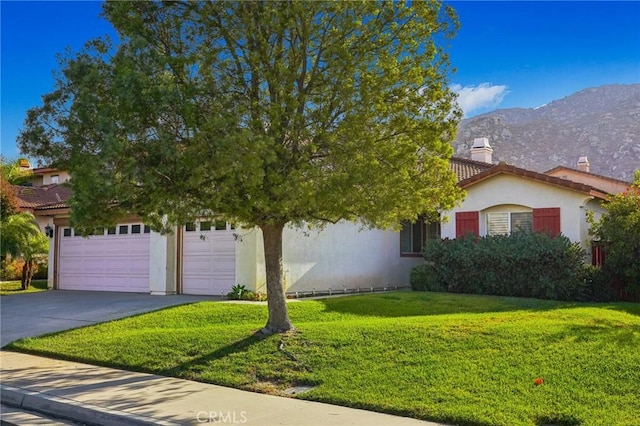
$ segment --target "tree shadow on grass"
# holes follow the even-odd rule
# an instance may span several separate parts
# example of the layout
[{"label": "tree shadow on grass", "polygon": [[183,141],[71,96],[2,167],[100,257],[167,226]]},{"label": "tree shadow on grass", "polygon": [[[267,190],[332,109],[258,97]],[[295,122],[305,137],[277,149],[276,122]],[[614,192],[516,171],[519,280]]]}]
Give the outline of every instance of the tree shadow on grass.
[{"label": "tree shadow on grass", "polygon": [[543,312],[561,309],[596,307],[624,312],[634,315],[640,316],[640,304],[623,302],[612,302],[608,303],[560,301],[518,297],[440,292],[409,292],[403,291],[385,293],[360,295],[349,297],[329,298],[316,300],[324,305],[325,311],[363,316],[380,317],[395,317],[428,316],[455,314],[473,314],[496,313],[520,311]]},{"label": "tree shadow on grass", "polygon": [[497,313],[513,311],[544,311],[575,307],[581,305],[573,302],[563,302],[528,298],[452,293],[416,292],[390,292],[388,293],[335,298],[319,299],[317,300],[325,306],[325,311],[350,314],[361,316],[384,317],[399,317],[422,316],[445,315],[450,314]]},{"label": "tree shadow on grass", "polygon": [[164,376],[179,377],[184,376],[184,373],[196,373],[205,370],[211,362],[231,355],[248,351],[251,346],[270,336],[264,334],[259,331],[257,331],[252,334],[242,339],[226,345],[206,354],[190,360],[159,371],[156,373]]},{"label": "tree shadow on grass", "polygon": [[594,319],[590,325],[568,325],[567,328],[569,334],[575,337],[576,342],[581,342],[593,340],[606,341],[620,347],[624,347],[635,348],[640,347],[638,336],[640,336],[640,325],[621,324],[601,319]]},{"label": "tree shadow on grass", "polygon": [[583,423],[573,416],[564,414],[559,415],[553,415],[549,416],[547,415],[536,418],[535,424],[539,426],[577,426]]},{"label": "tree shadow on grass", "polygon": [[603,303],[601,307],[607,309],[616,310],[621,312],[625,312],[632,315],[636,316],[640,316],[640,303],[626,302],[618,302],[614,303]]}]

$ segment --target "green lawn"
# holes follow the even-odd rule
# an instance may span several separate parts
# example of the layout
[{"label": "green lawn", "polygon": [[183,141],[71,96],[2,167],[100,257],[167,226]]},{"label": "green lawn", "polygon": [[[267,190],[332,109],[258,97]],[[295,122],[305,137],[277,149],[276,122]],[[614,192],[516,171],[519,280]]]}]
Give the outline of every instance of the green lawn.
[{"label": "green lawn", "polygon": [[[637,425],[640,411],[640,304],[582,304],[511,298],[431,293],[394,292],[390,293],[302,301],[288,304],[291,316],[299,332],[261,339],[252,334],[266,322],[266,307],[262,305],[207,302],[173,308],[36,339],[26,339],[10,345],[12,349],[277,394],[294,385],[315,385],[311,390],[297,397],[448,423],[479,425]],[[545,382],[538,387],[533,381],[540,376]]]},{"label": "green lawn", "polygon": [[47,280],[33,280],[29,289],[25,290],[21,290],[21,282],[18,280],[14,281],[6,281],[0,282],[0,295],[7,295],[29,293],[35,292],[46,291],[47,289]]}]

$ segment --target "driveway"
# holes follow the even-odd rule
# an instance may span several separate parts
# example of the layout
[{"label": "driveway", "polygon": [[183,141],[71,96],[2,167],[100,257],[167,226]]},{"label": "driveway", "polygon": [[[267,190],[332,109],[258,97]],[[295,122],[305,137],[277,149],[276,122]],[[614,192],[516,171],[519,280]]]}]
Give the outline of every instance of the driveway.
[{"label": "driveway", "polygon": [[0,322],[1,326],[0,347],[20,338],[31,337],[111,320],[160,309],[166,307],[206,300],[219,300],[219,297],[178,295],[160,296],[131,293],[97,292],[69,291],[56,290],[36,293],[5,296],[0,297]]}]

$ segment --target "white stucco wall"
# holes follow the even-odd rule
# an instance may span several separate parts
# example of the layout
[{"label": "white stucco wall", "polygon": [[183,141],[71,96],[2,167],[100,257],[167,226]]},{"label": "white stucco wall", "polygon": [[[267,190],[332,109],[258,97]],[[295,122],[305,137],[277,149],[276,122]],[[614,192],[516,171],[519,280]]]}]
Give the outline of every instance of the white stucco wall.
[{"label": "white stucco wall", "polygon": [[[56,238],[49,238],[49,247],[47,263],[47,287],[51,290],[54,286],[54,269],[55,244]],[[59,231],[58,227],[54,226],[53,219],[49,217],[45,218],[41,217],[37,217],[37,221],[40,228],[43,232],[47,224],[54,229],[54,233],[60,232]],[[44,221],[41,224],[40,220]]]},{"label": "white stucco wall", "polygon": [[[423,262],[422,258],[401,257],[399,253],[399,236],[397,232],[386,230],[361,230],[358,224],[341,222],[334,225],[327,225],[322,231],[286,228],[283,235],[283,267],[285,287],[285,292],[325,291],[329,289],[336,291],[347,289],[393,286],[406,286],[409,282],[409,274],[412,267]],[[245,231],[237,251],[237,274],[238,282],[258,291],[265,292],[264,252],[261,230]]]},{"label": "white stucco wall", "polygon": [[249,229],[243,229],[237,228],[236,233],[237,237],[236,242],[236,282],[246,286],[253,291],[259,291],[266,294],[265,281],[266,283],[264,268],[264,251],[262,248],[262,241],[261,234],[257,228]]},{"label": "white stucco wall", "polygon": [[150,266],[149,264],[150,293],[154,295],[160,295],[175,294],[177,290],[176,284],[177,236],[176,232],[164,235],[151,231],[149,236],[150,238]]},{"label": "white stucco wall", "polygon": [[563,188],[512,175],[501,174],[475,184],[467,189],[467,197],[459,208],[445,213],[450,220],[442,225],[442,238],[455,238],[455,212],[472,211],[480,211],[480,235],[486,235],[486,213],[498,211],[529,211],[534,208],[545,208],[560,207],[561,232],[571,240],[579,243],[586,249],[588,245],[588,226],[586,222],[586,212],[587,208],[596,209],[601,209],[591,196]]}]

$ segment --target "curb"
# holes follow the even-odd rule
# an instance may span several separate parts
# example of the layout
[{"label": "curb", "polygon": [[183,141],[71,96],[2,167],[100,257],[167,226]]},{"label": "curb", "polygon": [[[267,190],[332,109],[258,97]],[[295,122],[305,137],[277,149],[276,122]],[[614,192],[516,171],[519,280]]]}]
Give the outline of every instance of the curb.
[{"label": "curb", "polygon": [[3,404],[42,414],[96,426],[151,426],[155,425],[168,426],[180,426],[179,424],[125,412],[110,409],[55,396],[14,387],[0,385],[0,400]]}]

